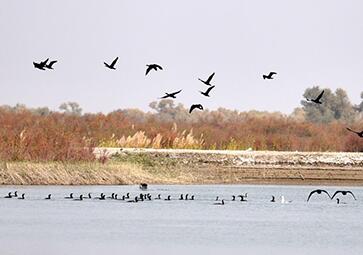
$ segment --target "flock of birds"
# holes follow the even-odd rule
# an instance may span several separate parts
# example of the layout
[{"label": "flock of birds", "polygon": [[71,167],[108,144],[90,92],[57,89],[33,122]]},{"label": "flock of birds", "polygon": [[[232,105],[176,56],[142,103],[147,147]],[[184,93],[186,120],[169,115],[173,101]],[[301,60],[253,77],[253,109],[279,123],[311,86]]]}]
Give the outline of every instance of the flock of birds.
[{"label": "flock of birds", "polygon": [[[205,80],[198,78],[199,82],[200,81],[208,87],[205,91],[199,91],[202,95],[206,97],[210,97],[210,92],[216,87],[211,83],[215,74],[214,72]],[[53,65],[58,62],[55,60],[48,62],[49,58],[45,60],[40,62],[33,62],[34,68],[41,70],[53,69]],[[146,64],[146,71],[145,75],[147,75],[152,71],[164,70],[159,64]],[[306,98],[306,100],[314,103],[320,105],[323,103],[322,100],[324,93],[323,89],[320,94],[315,98]],[[165,99],[170,98],[175,99],[178,94],[182,92],[182,89],[174,92],[166,92],[164,96],[163,96],[158,99]],[[119,58],[117,57],[110,63],[104,62],[105,67],[112,70],[116,70],[116,64]],[[189,109],[189,113],[192,113],[195,109],[204,110],[204,109],[202,104],[192,104]],[[274,76],[278,74],[275,72],[270,72],[266,75],[262,75],[263,79],[269,80],[274,79]],[[347,128],[347,130],[359,136],[359,137],[363,138],[363,131],[357,131]]]},{"label": "flock of birds", "polygon": [[[63,198],[66,199],[76,201],[81,201],[90,199],[103,200],[117,200],[131,203],[144,202],[142,201],[162,200],[166,201],[179,200],[192,201],[197,200],[193,194],[180,194],[180,196],[176,198],[172,198],[171,194],[166,196],[167,197],[162,198],[160,194],[153,196],[149,193],[141,193],[135,196],[130,196],[129,192],[119,197],[117,193],[113,193],[107,197],[105,193],[101,193],[99,196],[93,197],[91,193],[84,195],[75,196],[73,192]],[[348,190],[338,190],[331,196],[326,190],[320,189],[315,190],[311,191],[307,199],[308,203],[310,199],[315,193],[319,195],[324,193],[328,196],[330,200],[333,200],[336,196],[340,194],[344,196],[348,195],[348,194],[352,196],[354,200],[357,200],[355,196],[352,191]],[[232,197],[229,201],[233,201],[248,202],[248,193],[237,195],[232,195]],[[21,200],[25,200],[25,193],[18,195],[17,191],[13,192],[9,192],[4,198],[16,198]],[[221,199],[218,195],[212,205],[225,205],[226,199]],[[293,201],[286,200],[284,196],[280,196],[280,202],[284,204],[290,203]],[[144,191],[148,189],[146,184],[140,184],[140,189]],[[43,200],[50,200],[54,199],[50,193]],[[271,203],[277,202],[276,198],[272,194]],[[338,204],[342,203],[339,198],[336,198],[336,203]]]}]

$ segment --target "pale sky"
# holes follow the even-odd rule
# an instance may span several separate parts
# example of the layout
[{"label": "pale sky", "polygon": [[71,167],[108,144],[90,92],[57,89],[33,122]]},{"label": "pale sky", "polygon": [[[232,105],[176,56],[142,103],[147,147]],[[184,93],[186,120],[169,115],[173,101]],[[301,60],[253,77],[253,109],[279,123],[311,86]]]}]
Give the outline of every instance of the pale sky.
[{"label": "pale sky", "polygon": [[[188,107],[193,103],[202,103],[206,108],[213,109],[221,107],[243,111],[254,109],[289,113],[299,105],[305,88],[317,85],[334,89],[340,87],[346,90],[353,103],[360,103],[360,93],[363,89],[363,0],[230,0],[226,1],[208,0],[185,0],[181,1],[161,0],[100,1],[2,0],[0,8],[0,30],[1,34],[0,61],[0,105],[22,103],[31,107],[48,106],[55,110],[62,102],[77,101],[86,112],[107,112],[121,108],[138,108],[149,111],[148,104],[167,92],[183,89],[175,101]],[[198,81],[198,77],[205,79],[213,72],[217,72],[212,83],[217,86],[211,93],[211,98],[205,98],[197,91],[206,89],[205,85]],[[40,71],[33,68],[32,62],[49,58],[59,60],[54,71]],[[152,72],[145,77],[145,66],[149,63],[157,63],[164,67],[164,71]],[[118,56],[117,71],[107,70],[103,65],[104,60],[110,62]],[[262,75],[271,71],[278,72],[275,80],[263,80]]]}]

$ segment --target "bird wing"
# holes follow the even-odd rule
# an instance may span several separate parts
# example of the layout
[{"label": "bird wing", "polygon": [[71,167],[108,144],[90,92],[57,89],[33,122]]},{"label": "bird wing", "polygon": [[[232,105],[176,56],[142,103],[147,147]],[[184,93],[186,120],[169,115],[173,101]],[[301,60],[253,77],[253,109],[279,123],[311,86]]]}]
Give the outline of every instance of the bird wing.
[{"label": "bird wing", "polygon": [[212,73],[207,80],[206,83],[210,83],[215,74],[216,73]]},{"label": "bird wing", "polygon": [[158,69],[163,70],[163,69],[160,65],[156,64],[154,65],[156,69]]},{"label": "bird wing", "polygon": [[48,57],[46,60],[40,63],[40,65],[45,66],[47,63],[49,59]]},{"label": "bird wing", "polygon": [[347,127],[346,129],[351,132],[355,133],[356,134],[360,133],[358,132],[353,130]]},{"label": "bird wing", "polygon": [[205,94],[209,94],[209,92],[216,86],[212,86],[210,87],[206,90]]},{"label": "bird wing", "polygon": [[307,202],[308,202],[310,198],[314,193],[318,192],[318,190],[315,190],[311,192],[310,193],[308,197]]},{"label": "bird wing", "polygon": [[48,67],[52,67],[53,64],[57,63],[57,60],[53,60],[55,61],[51,61],[48,65]]},{"label": "bird wing", "polygon": [[329,196],[330,200],[331,198],[331,197],[329,193],[325,190],[320,190],[325,193]]},{"label": "bird wing", "polygon": [[164,99],[170,97],[170,94],[166,93],[165,94],[167,95],[160,97],[160,99]]},{"label": "bird wing", "polygon": [[177,94],[178,94],[183,90],[178,90],[180,91],[177,91],[173,93],[170,94],[174,96]]},{"label": "bird wing", "polygon": [[199,106],[192,104],[194,105],[191,105],[189,112],[190,113],[196,108]]},{"label": "bird wing", "polygon": [[342,191],[339,191],[339,190],[335,192],[331,198],[331,200],[335,198],[334,197],[339,193],[342,193]]},{"label": "bird wing", "polygon": [[145,76],[149,73],[152,68],[152,66],[148,65],[147,67]]},{"label": "bird wing", "polygon": [[276,72],[270,72],[269,76],[270,75],[271,76],[277,74]]},{"label": "bird wing", "polygon": [[355,200],[357,200],[352,191],[347,191],[347,193],[351,194]]},{"label": "bird wing", "polygon": [[116,57],[111,64],[112,67],[114,67],[114,66],[118,60],[118,57]]},{"label": "bird wing", "polygon": [[324,93],[324,90],[323,90],[316,99],[318,101],[321,99]]}]

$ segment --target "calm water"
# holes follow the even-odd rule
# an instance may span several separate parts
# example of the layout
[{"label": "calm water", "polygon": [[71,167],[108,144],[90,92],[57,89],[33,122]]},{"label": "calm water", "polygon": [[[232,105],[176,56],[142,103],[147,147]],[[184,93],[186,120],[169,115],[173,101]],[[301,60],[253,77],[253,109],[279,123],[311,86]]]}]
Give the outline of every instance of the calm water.
[{"label": "calm water", "polygon": [[[90,192],[98,196],[100,192],[123,194],[129,191],[133,196],[141,193],[137,186],[66,186],[25,187],[0,186],[0,194],[2,198],[10,191],[18,190],[19,193],[26,193],[26,200],[0,198],[0,254],[26,254],[30,255],[57,254],[140,254],[140,252],[154,254],[217,254],[237,252],[251,254],[363,254],[363,188],[346,187],[342,188],[328,187],[328,191],[332,193],[337,189],[351,189],[359,200],[355,201],[349,196],[342,197],[343,204],[338,205],[323,195],[313,197],[310,202],[306,204],[306,198],[310,191],[317,187],[286,186],[216,185],[198,186],[161,185],[149,187],[148,191],[153,195],[161,194],[165,197],[170,194],[176,199],[182,193],[194,194],[197,201],[169,201],[159,200],[137,203],[129,203],[111,200],[102,201],[98,200],[70,201],[62,198],[72,192],[78,195]],[[232,194],[248,193],[248,203],[226,201],[224,206],[213,205],[216,196],[230,200]],[[289,204],[269,203],[272,194],[276,196],[282,195],[293,202]],[[43,199],[49,193],[53,193],[53,200],[49,201]]]}]

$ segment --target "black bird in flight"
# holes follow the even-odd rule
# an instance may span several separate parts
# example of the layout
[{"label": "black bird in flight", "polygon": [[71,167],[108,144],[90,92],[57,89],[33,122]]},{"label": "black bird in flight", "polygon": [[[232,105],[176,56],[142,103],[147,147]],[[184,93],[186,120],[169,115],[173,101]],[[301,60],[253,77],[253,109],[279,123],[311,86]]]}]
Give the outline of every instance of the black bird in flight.
[{"label": "black bird in flight", "polygon": [[350,194],[351,194],[355,201],[356,199],[356,198],[352,192],[350,191],[344,191],[338,190],[338,192],[337,190],[331,198],[332,199],[334,199],[335,196],[340,193],[345,196],[345,195]]},{"label": "black bird in flight", "polygon": [[346,128],[347,130],[358,135],[359,137],[363,138],[363,131],[359,132],[353,130],[349,128]]},{"label": "black bird in flight", "polygon": [[273,75],[278,74],[275,72],[271,72],[267,75],[263,75],[263,79],[273,79]]},{"label": "black bird in flight", "polygon": [[180,93],[182,90],[177,91],[172,93],[164,93],[167,94],[159,99],[161,99],[170,98],[168,97],[172,98],[176,98],[176,95]]},{"label": "black bird in flight", "polygon": [[147,68],[145,76],[152,70],[155,69],[153,70],[158,71],[159,68],[159,70],[163,70],[163,69],[160,65],[156,64],[150,64],[146,65],[147,67]]},{"label": "black bird in flight", "polygon": [[308,202],[310,198],[314,193],[321,194],[322,192],[327,194],[330,199],[331,199],[331,197],[329,193],[325,190],[319,189],[315,190],[313,190],[309,195],[307,201]]},{"label": "black bird in flight", "polygon": [[115,65],[118,60],[118,57],[116,57],[111,64],[109,64],[105,62],[104,63],[104,64],[107,68],[115,70],[115,68],[116,70]]},{"label": "black bird in flight", "polygon": [[49,59],[49,58],[47,59],[46,60],[39,63],[33,62],[34,68],[40,69],[41,70],[45,70],[45,66],[46,66]]},{"label": "black bird in flight", "polygon": [[204,80],[203,80],[199,78],[198,79],[206,85],[211,86],[211,84],[210,83],[213,78],[215,74],[214,71],[205,82]]},{"label": "black bird in flight", "polygon": [[189,112],[189,113],[193,113],[191,112],[195,109],[203,110],[203,106],[200,104],[195,104],[191,105]]},{"label": "black bird in flight", "polygon": [[317,98],[313,99],[307,99],[307,101],[311,101],[317,104],[322,104],[322,102],[320,100],[322,97],[324,93],[324,89],[318,96]]},{"label": "black bird in flight", "polygon": [[53,69],[52,65],[53,66],[56,62],[57,64],[57,60],[53,60],[55,61],[51,61],[49,64],[45,65],[45,68],[49,69]]},{"label": "black bird in flight", "polygon": [[212,86],[208,88],[205,92],[199,91],[201,94],[207,97],[211,97],[209,95],[210,91],[216,86]]}]

